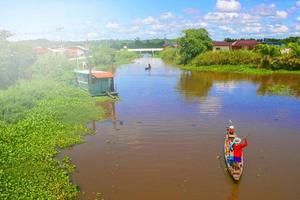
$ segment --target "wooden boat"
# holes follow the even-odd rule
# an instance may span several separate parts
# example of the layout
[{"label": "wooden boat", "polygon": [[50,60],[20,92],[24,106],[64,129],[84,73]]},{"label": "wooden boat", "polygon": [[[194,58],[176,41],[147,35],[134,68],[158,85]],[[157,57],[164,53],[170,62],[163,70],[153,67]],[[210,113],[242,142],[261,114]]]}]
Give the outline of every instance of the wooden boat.
[{"label": "wooden boat", "polygon": [[237,137],[236,134],[232,135],[227,131],[229,130],[228,127],[225,135],[224,148],[224,154],[225,160],[227,167],[227,169],[229,173],[232,177],[234,181],[239,181],[242,175],[244,166],[243,155],[241,158],[241,163],[234,167],[233,165],[235,165],[231,161],[233,158],[233,152],[234,151],[230,150],[230,143]]}]

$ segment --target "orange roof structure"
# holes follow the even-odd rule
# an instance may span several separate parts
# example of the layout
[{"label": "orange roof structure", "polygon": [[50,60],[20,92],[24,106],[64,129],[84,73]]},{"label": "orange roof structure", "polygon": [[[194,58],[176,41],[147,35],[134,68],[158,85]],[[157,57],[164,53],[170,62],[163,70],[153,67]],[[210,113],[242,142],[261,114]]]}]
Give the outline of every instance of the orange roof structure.
[{"label": "orange roof structure", "polygon": [[113,78],[114,77],[113,73],[109,72],[97,71],[92,71],[92,75],[97,78]]}]

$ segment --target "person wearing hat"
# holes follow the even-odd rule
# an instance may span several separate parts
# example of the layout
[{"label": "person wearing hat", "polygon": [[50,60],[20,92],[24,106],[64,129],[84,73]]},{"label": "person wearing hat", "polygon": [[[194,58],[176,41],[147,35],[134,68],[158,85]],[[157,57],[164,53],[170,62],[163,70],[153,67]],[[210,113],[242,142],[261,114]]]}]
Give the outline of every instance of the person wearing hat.
[{"label": "person wearing hat", "polygon": [[228,131],[228,135],[229,137],[233,138],[237,135],[235,135],[234,126],[230,125],[232,126],[229,126]]},{"label": "person wearing hat", "polygon": [[242,149],[248,145],[248,141],[247,138],[245,138],[244,143],[241,143],[242,140],[241,139],[236,137],[233,141],[232,143],[233,143],[232,147],[233,147],[234,156],[233,160],[235,164],[236,167],[239,167],[239,163],[240,164],[242,160],[241,161],[242,153]]}]

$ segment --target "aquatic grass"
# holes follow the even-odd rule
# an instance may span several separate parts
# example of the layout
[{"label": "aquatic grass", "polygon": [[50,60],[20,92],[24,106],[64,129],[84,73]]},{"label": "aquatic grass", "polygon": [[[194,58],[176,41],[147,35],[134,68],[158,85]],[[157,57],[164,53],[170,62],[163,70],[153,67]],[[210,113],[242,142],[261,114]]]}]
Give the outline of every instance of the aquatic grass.
[{"label": "aquatic grass", "polygon": [[22,81],[17,85],[12,87],[5,91],[0,91],[0,102],[4,107],[13,108],[13,104],[17,104],[17,109],[4,109],[5,115],[1,117],[0,124],[0,199],[77,199],[79,192],[77,186],[71,183],[69,175],[74,169],[68,158],[60,160],[54,159],[59,152],[59,149],[83,142],[83,136],[90,132],[84,124],[94,119],[101,119],[104,115],[103,110],[99,107],[95,106],[97,101],[106,101],[106,98],[93,98],[82,91],[63,82],[59,82],[51,80],[34,80],[32,81]]}]

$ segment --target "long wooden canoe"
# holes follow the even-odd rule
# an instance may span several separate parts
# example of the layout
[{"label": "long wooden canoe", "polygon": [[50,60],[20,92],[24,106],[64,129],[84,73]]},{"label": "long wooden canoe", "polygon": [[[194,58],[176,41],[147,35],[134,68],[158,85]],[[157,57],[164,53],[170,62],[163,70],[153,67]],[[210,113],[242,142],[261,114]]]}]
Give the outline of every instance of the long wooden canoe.
[{"label": "long wooden canoe", "polygon": [[233,136],[229,135],[228,131],[228,127],[225,135],[224,148],[224,153],[225,161],[227,166],[227,170],[234,180],[235,181],[239,181],[241,177],[243,172],[244,164],[243,155],[241,159],[241,163],[236,165],[235,167],[233,166],[234,164],[230,162],[230,158],[234,159],[233,158],[233,152],[234,151],[230,150],[230,144],[236,136],[236,135]]}]

